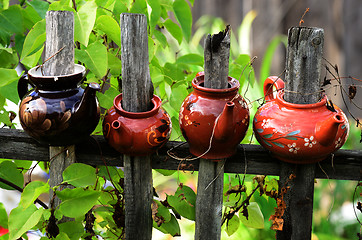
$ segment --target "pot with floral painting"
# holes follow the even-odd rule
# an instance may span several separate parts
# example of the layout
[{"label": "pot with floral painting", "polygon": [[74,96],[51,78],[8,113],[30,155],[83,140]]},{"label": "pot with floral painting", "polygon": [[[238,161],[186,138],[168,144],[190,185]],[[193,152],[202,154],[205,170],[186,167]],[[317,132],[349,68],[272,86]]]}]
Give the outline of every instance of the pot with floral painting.
[{"label": "pot with floral painting", "polygon": [[249,125],[249,112],[246,101],[240,96],[238,92],[240,85],[236,79],[229,77],[228,80],[229,88],[221,89],[217,89],[207,88],[203,86],[204,82],[204,74],[201,72],[196,75],[192,82],[193,90],[182,103],[179,116],[180,127],[183,135],[189,145],[189,149],[192,154],[198,157],[215,160],[229,157],[235,154],[237,146],[245,136],[247,130]]},{"label": "pot with floral painting", "polygon": [[[94,130],[99,122],[100,114],[100,109],[98,101],[96,97],[96,91],[100,89],[98,83],[91,83],[84,89],[79,85],[83,80],[85,73],[85,68],[81,65],[75,64],[75,70],[73,74],[58,76],[43,76],[41,67],[35,67],[29,70],[27,77],[20,77],[18,85],[18,92],[21,100],[19,112],[20,122],[25,132],[41,143],[54,146],[59,146],[70,145],[81,142],[88,137]],[[29,84],[33,89],[26,93]]]},{"label": "pot with floral painting", "polygon": [[[261,145],[272,153],[272,155],[282,161],[299,164],[314,163],[325,159],[332,153],[340,148],[345,142],[348,136],[349,130],[348,120],[340,108],[335,105],[329,103],[326,96],[323,96],[322,100],[316,103],[310,104],[295,104],[287,102],[283,99],[284,91],[284,83],[279,77],[268,77],[264,83],[264,92],[266,103],[257,110],[253,122],[253,127],[256,138]],[[273,94],[273,85],[277,88],[277,92],[275,96]]]},{"label": "pot with floral painting", "polygon": [[108,110],[103,122],[103,134],[108,143],[116,150],[121,153],[133,156],[142,156],[151,154],[163,146],[169,140],[171,129],[171,120],[168,114],[161,107],[161,99],[154,94],[152,100],[153,107],[150,111],[142,112],[131,112],[125,111],[122,107],[122,94],[121,94],[114,98],[114,105]]}]

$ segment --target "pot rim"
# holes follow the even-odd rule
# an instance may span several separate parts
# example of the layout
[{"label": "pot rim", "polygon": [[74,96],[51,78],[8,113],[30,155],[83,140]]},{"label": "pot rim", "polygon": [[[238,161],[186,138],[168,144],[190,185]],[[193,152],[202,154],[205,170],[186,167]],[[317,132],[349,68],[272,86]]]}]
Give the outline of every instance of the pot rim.
[{"label": "pot rim", "polygon": [[310,104],[301,104],[291,103],[284,100],[284,92],[285,91],[281,90],[277,92],[276,97],[277,102],[285,106],[290,108],[305,109],[317,108],[325,106],[327,101],[327,96],[324,94],[322,98],[319,102]]},{"label": "pot rim", "polygon": [[228,82],[231,87],[222,89],[217,89],[209,88],[201,86],[204,82],[204,73],[198,73],[194,79],[192,81],[192,85],[194,89],[203,93],[210,94],[228,94],[232,93],[237,92],[240,87],[240,85],[239,81],[232,77],[228,76]]},{"label": "pot rim", "polygon": [[84,76],[86,71],[85,67],[82,65],[78,64],[74,64],[74,72],[71,74],[62,75],[52,76],[44,76],[39,65],[30,69],[28,72],[28,75],[34,78],[46,78],[50,79],[59,78],[64,78],[76,75],[82,73],[82,76]]},{"label": "pot rim", "polygon": [[159,110],[161,106],[162,101],[161,100],[157,95],[153,95],[152,101],[153,107],[151,110],[143,112],[131,112],[124,110],[121,103],[123,98],[122,93],[121,93],[115,97],[114,100],[113,104],[117,112],[122,116],[135,119],[138,119],[150,117],[156,114]]}]

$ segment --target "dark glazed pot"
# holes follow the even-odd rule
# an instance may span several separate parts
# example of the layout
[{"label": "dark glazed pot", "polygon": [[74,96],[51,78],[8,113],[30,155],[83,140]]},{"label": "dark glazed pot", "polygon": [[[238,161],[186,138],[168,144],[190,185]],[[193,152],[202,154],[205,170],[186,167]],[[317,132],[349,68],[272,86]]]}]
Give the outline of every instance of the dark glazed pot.
[{"label": "dark glazed pot", "polygon": [[213,89],[203,87],[204,81],[204,74],[200,72],[192,82],[193,90],[186,98],[182,104],[179,116],[180,127],[183,135],[189,144],[190,152],[196,156],[201,156],[206,159],[220,159],[229,157],[235,154],[237,146],[244,138],[249,125],[249,112],[246,101],[240,96],[238,92],[240,85],[236,79],[229,77],[229,88],[223,89]]},{"label": "dark glazed pot", "polygon": [[[99,122],[100,114],[100,109],[98,101],[96,97],[96,91],[100,89],[98,83],[90,83],[85,90],[79,86],[83,79],[85,72],[85,68],[81,65],[75,64],[75,74],[59,76],[42,76],[40,67],[36,67],[29,70],[28,75],[28,83],[24,77],[20,79],[18,89],[20,98],[22,98],[19,112],[20,122],[25,132],[41,143],[56,146],[72,145],[80,142],[88,137],[94,130]],[[29,82],[35,88],[22,96],[23,94],[19,89],[24,89]]]},{"label": "dark glazed pot", "polygon": [[171,128],[171,121],[169,116],[161,107],[161,99],[154,94],[152,100],[153,107],[150,111],[144,112],[129,112],[124,110],[121,105],[122,99],[122,93],[114,99],[114,105],[108,110],[103,122],[103,133],[105,138],[110,145],[120,153],[135,156],[140,156],[149,155],[153,153],[167,142],[170,136]]},{"label": "dark glazed pot", "polygon": [[[339,107],[333,105],[333,109],[327,107],[327,99],[325,95],[320,102],[309,104],[295,104],[287,102],[283,99],[284,91],[284,83],[279,77],[268,77],[264,83],[264,92],[266,103],[256,111],[253,123],[254,133],[259,143],[273,154],[277,158],[282,161],[299,164],[314,163],[325,159],[333,152],[339,149],[345,142],[348,136],[349,128],[348,121],[345,115]],[[274,98],[271,90],[274,84],[279,90]]]}]

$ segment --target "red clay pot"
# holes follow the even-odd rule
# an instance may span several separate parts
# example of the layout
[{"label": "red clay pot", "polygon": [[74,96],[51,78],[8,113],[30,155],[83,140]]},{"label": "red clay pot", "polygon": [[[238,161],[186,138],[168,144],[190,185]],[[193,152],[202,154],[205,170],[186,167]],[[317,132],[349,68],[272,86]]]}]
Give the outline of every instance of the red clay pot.
[{"label": "red clay pot", "polygon": [[109,144],[120,153],[135,156],[142,156],[151,154],[164,145],[169,139],[171,128],[171,121],[169,116],[161,107],[161,100],[158,96],[154,95],[152,101],[154,107],[152,110],[145,112],[129,112],[124,110],[121,105],[122,97],[122,93],[114,99],[114,105],[108,110],[103,122],[103,135]]},{"label": "red clay pot", "polygon": [[203,87],[204,81],[204,74],[200,72],[192,82],[193,90],[186,98],[182,104],[179,116],[179,121],[181,130],[184,137],[189,144],[190,151],[193,155],[208,159],[220,159],[229,157],[235,154],[237,146],[245,136],[249,123],[249,112],[246,101],[237,93],[240,85],[236,79],[229,77],[229,88],[223,89],[213,89]]},{"label": "red clay pot", "polygon": [[[273,76],[266,79],[264,83],[264,92],[266,104],[259,108],[255,115],[253,123],[253,127],[255,135],[259,143],[273,154],[277,159],[287,162],[299,164],[314,163],[325,159],[333,152],[339,149],[345,142],[348,136],[349,130],[348,120],[343,112],[337,106],[333,105],[334,111],[327,107],[327,98],[325,95],[320,102],[312,104],[295,104],[287,102],[283,99],[284,91],[284,81]],[[278,90],[275,99],[272,93],[272,88],[274,84]]]}]

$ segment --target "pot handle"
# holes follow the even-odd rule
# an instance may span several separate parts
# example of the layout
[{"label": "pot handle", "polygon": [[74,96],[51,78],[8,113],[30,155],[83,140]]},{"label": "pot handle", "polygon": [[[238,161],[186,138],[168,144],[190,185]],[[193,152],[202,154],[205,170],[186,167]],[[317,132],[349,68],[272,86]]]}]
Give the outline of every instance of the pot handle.
[{"label": "pot handle", "polygon": [[25,73],[19,78],[17,87],[19,98],[22,99],[26,94],[28,92],[33,88],[34,88],[34,84],[33,86],[29,81],[27,73]]},{"label": "pot handle", "polygon": [[266,101],[270,101],[274,99],[273,92],[273,87],[275,86],[277,91],[284,89],[284,85],[285,85],[283,80],[277,76],[269,76],[264,82],[264,93],[265,99]]}]

